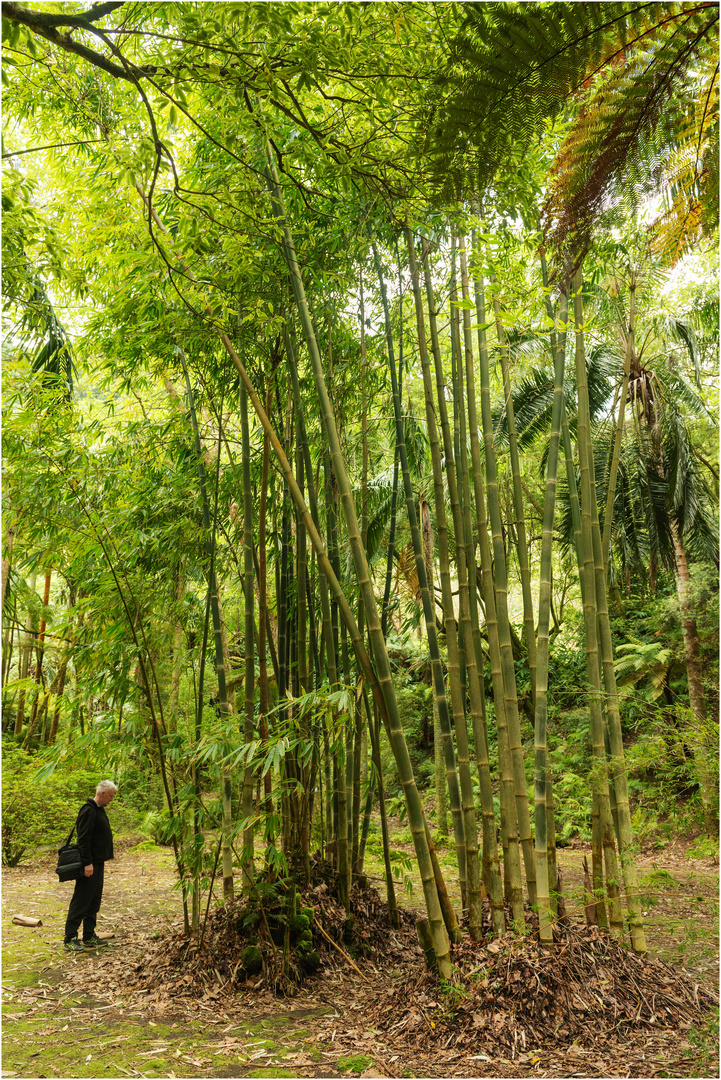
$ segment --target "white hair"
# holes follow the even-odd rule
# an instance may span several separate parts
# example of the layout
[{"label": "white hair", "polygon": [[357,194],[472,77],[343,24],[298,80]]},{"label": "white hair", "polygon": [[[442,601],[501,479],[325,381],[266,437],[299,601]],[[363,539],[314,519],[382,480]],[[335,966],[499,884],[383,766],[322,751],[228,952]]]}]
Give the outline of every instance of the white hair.
[{"label": "white hair", "polygon": [[97,784],[96,791],[96,795],[101,793],[105,791],[112,790],[114,793],[117,789],[117,785],[111,780],[102,780]]}]

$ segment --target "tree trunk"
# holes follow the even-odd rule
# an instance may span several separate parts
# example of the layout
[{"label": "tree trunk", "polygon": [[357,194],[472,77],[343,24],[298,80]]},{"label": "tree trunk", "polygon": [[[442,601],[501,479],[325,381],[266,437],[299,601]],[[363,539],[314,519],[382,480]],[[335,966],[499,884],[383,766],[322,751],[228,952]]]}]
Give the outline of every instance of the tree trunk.
[{"label": "tree trunk", "polygon": [[715,738],[708,731],[707,711],[703,684],[699,638],[690,591],[690,580],[686,552],[676,523],[672,522],[671,530],[673,539],[676,565],[676,583],[679,600],[685,649],[691,711],[693,716],[693,724],[688,727],[689,741],[695,758],[706,827],[711,836],[716,834],[718,823],[717,801],[718,797],[717,785],[712,764],[716,757]]}]

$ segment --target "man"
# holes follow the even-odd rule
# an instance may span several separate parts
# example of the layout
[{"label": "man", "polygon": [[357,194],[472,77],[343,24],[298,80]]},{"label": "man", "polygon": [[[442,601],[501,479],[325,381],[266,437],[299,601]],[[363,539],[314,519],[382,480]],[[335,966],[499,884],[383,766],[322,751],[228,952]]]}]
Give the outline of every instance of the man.
[{"label": "man", "polygon": [[[105,862],[113,858],[113,845],[112,832],[105,810],[116,794],[116,785],[111,779],[98,782],[94,798],[89,798],[79,812],[76,825],[77,839],[84,865],[84,871],[76,882],[68,913],[65,929],[64,949],[70,952],[81,952],[86,949],[106,946],[107,942],[98,938],[95,932],[96,921],[102,898]],[[81,921],[83,925],[83,939],[79,942],[77,934]]]}]

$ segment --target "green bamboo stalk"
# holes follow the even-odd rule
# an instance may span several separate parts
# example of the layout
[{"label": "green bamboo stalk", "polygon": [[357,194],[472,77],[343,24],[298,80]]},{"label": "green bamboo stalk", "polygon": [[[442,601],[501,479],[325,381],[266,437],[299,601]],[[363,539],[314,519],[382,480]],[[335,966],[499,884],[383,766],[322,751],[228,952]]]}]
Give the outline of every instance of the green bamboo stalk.
[{"label": "green bamboo stalk", "polygon": [[604,572],[608,589],[610,540],[616,486],[624,428],[625,415],[631,365],[635,354],[635,315],[636,281],[635,271],[632,270],[629,289],[629,313],[626,340],[624,369],[609,478],[605,510],[602,543],[602,556]]},{"label": "green bamboo stalk", "polygon": [[[20,649],[20,659],[18,669],[18,676],[20,680],[27,680],[28,676],[32,647],[34,626],[32,613],[28,611],[24,632],[24,642]],[[21,688],[19,694],[16,715],[14,723],[14,734],[17,738],[22,732],[24,721],[26,690]],[[29,592],[34,593],[36,585],[36,571],[33,571],[29,581]]]},{"label": "green bamboo stalk", "polygon": [[[443,740],[443,734],[436,701],[434,696],[433,708],[434,787],[436,800],[436,827],[438,835],[446,837],[449,835],[448,815],[448,789],[445,777],[445,766]],[[429,505],[424,496],[419,496],[419,513],[427,578],[435,615],[434,553],[435,545]],[[465,844],[463,848],[465,870]]]},{"label": "green bamboo stalk", "polygon": [[[552,409],[551,434],[546,469],[546,486],[542,532],[539,591],[535,710],[535,850],[536,854],[540,941],[550,947],[553,942],[551,900],[551,884],[549,880],[547,799],[548,779],[547,771],[548,757],[547,737],[548,675],[552,577],[553,533],[561,426],[562,422],[565,356],[565,331],[562,331],[564,347],[554,349],[554,393]],[[560,322],[564,328],[568,319],[568,296],[565,290],[561,296]]]},{"label": "green bamboo stalk", "polygon": [[547,870],[549,889],[551,913],[554,918],[558,915],[557,869],[557,857],[553,784],[553,775],[550,754],[547,746],[546,753],[546,812],[547,834]]},{"label": "green bamboo stalk", "polygon": [[384,724],[389,724],[385,709],[385,700],[374,669],[358,628],[357,622],[334,571],[318,529],[306,504],[283,448],[249,376],[232,343],[225,332],[219,331],[219,338],[239,373],[263,430],[267,434],[284,480],[287,484],[296,503],[331,592],[337,601],[340,613],[345,622],[365,677],[378,705]]},{"label": "green bamboo stalk", "polygon": [[[250,467],[250,447],[247,394],[242,384],[240,390],[241,445],[242,457],[243,505],[244,510],[243,523],[243,583],[245,626],[244,644],[245,658],[244,702],[244,739],[246,746],[253,741],[254,733],[255,667],[254,656],[254,600],[253,577],[253,503]],[[253,767],[248,763],[243,774],[242,808],[243,817],[247,823],[243,833],[243,887],[246,892],[252,887],[254,875],[254,826],[250,821],[253,811]]]},{"label": "green bamboo stalk", "polygon": [[[476,282],[476,296],[481,384],[481,409],[485,456],[487,504],[491,528],[493,552],[493,573],[503,686],[504,711],[497,710],[497,722],[499,726],[499,762],[501,769],[505,806],[509,869],[514,875],[509,882],[513,894],[521,885],[515,881],[515,861],[518,857],[519,832],[522,846],[530,901],[535,905],[535,863],[525,782],[513,654],[507,604],[507,571],[499,502],[497,465],[493,441],[494,437],[490,394],[490,371],[486,333],[485,297],[482,277],[478,275]],[[514,913],[514,920],[520,917]]]},{"label": "green bamboo stalk", "polygon": [[[259,679],[259,734],[262,742],[267,743],[269,735],[268,718],[270,707],[270,699],[267,666],[266,634],[267,610],[266,524],[270,442],[267,433],[264,431],[259,513],[258,570],[258,657]],[[267,845],[274,846],[276,835],[274,823],[271,773],[269,769],[263,777],[265,821],[265,840]],[[269,411],[271,400],[270,379],[266,395],[266,407]]]},{"label": "green bamboo stalk", "polygon": [[[433,349],[439,415],[444,442],[445,465],[455,533],[459,604],[459,659],[461,670],[462,700],[464,704],[468,695],[481,797],[483,837],[483,853],[492,861],[496,849],[492,788],[485,725],[485,704],[482,680],[482,654],[479,635],[474,641],[472,607],[477,607],[475,573],[475,561],[469,513],[470,506],[463,383],[457,298],[455,256],[458,241],[454,234],[452,241],[452,267],[450,291],[451,313],[451,359],[454,415],[453,442],[447,413],[445,383],[439,350]],[[457,738],[458,752],[470,761],[466,720],[464,715]],[[467,839],[468,860],[477,865],[477,848],[473,856]],[[486,863],[486,877],[490,885],[490,863]],[[433,342],[434,312],[431,316],[431,337]],[[497,887],[500,894],[500,867]]]},{"label": "green bamboo stalk", "polygon": [[[0,684],[4,689],[6,683],[9,678],[14,646],[14,637],[17,620],[17,590],[13,588],[12,593],[13,600],[12,605],[12,613],[3,638],[2,663],[2,676]],[[3,733],[9,725],[9,720],[6,720],[3,729]],[[6,710],[4,704],[2,711],[4,716]]]},{"label": "green bamboo stalk", "polygon": [[363,875],[365,854],[375,793],[376,778],[374,768],[369,768],[366,797],[362,818],[362,823],[359,840],[358,855],[354,872],[355,876],[359,877]]},{"label": "green bamboo stalk", "polygon": [[[594,762],[591,777],[594,795],[594,819],[597,812],[595,848],[601,840],[606,868],[606,884],[612,933],[622,934],[623,928],[619,899],[619,877],[608,788],[608,772],[603,727],[602,698],[597,619],[597,605],[605,602],[605,582],[601,581],[600,597],[594,556],[593,517],[594,488],[592,483],[593,465],[583,323],[582,277],[579,269],[574,276],[574,316],[576,332],[576,375],[578,398],[578,442],[581,485],[581,502],[584,563],[584,619],[590,699],[590,712]],[[598,899],[598,869],[594,866],[594,890]],[[597,548],[600,557],[600,533]]]},{"label": "green bamboo stalk", "polygon": [[[567,480],[569,488],[574,528],[574,538],[582,597],[583,599],[583,563],[582,559],[580,511],[576,486],[575,467],[573,463],[565,406],[565,394],[562,403],[562,423],[561,430],[563,441]],[[547,787],[546,792],[547,837],[547,852],[548,874],[552,914],[557,915],[557,894],[556,890],[557,872],[555,829],[555,821],[553,807],[553,784],[550,755],[547,749],[546,760]],[[541,248],[540,257],[546,309],[552,327],[550,331],[551,355],[556,356],[557,349],[561,348],[565,352],[567,336],[567,317],[562,325],[560,336],[556,335],[555,324],[556,320],[554,310],[550,297],[549,283],[545,252]]]},{"label": "green bamboo stalk", "polygon": [[[557,916],[557,894],[556,890],[557,868],[552,768],[551,770],[550,754],[547,748],[546,755],[546,777],[547,857],[548,875],[552,914]],[[560,334],[555,333],[556,317],[550,297],[549,283],[545,252],[541,249],[540,258],[546,310],[552,325],[549,334],[552,354],[554,361],[559,349],[563,351],[565,361],[568,315],[562,320]],[[573,483],[572,504],[572,513],[575,530],[576,517],[578,518],[577,547],[576,546],[581,593],[583,598],[583,566],[582,559],[578,559],[580,548],[580,510],[575,482],[575,470],[570,449],[570,440],[566,418],[564,393],[561,404],[561,430],[564,441],[564,456],[566,452],[566,441],[568,446],[568,458],[566,462],[567,478],[570,467],[570,479]],[[552,607],[552,591],[549,601]]]},{"label": "green bamboo stalk", "polygon": [[[282,491],[281,516],[281,546],[280,573],[276,577],[276,598],[278,629],[278,718],[281,728],[285,727],[288,716],[288,660],[289,648],[288,601],[290,590],[292,571],[289,564],[291,542],[290,517],[290,495],[288,485],[284,480]],[[289,754],[286,753],[281,771],[282,844],[287,866],[293,867],[296,855],[292,826],[291,787],[292,775],[289,765]],[[288,408],[286,415],[285,444],[289,453],[292,419]]]},{"label": "green bamboo stalk", "polygon": [[[579,571],[579,580],[583,599],[584,582],[583,577],[583,551],[581,531],[581,516],[576,479],[576,474],[564,397],[562,404],[562,424],[561,431],[564,453],[567,483],[569,490],[574,536],[574,543]],[[546,309],[550,321],[555,325],[555,316],[553,306],[550,299],[549,280],[545,254],[542,250],[540,257]],[[551,350],[554,357],[557,348],[562,347],[565,351],[567,332],[565,325],[561,333],[561,341],[557,340],[555,328],[550,331]]]},{"label": "green bamboo stalk", "polygon": [[[496,698],[497,722],[503,730],[507,730],[498,638],[491,560],[486,518],[486,504],[479,446],[473,347],[470,313],[470,293],[465,238],[459,235],[460,270],[465,371],[465,395],[467,402],[469,436],[471,449],[473,501],[470,494],[465,417],[465,409],[460,410],[461,465],[464,494],[464,526],[468,556],[468,582],[473,642],[480,685],[483,692],[483,658],[478,620],[477,576],[471,510],[472,501],[475,506],[476,530],[481,553],[481,585],[483,589],[493,687]],[[485,803],[483,811],[487,818],[484,830],[484,880],[489,881],[498,868],[495,819],[492,813],[492,803]],[[479,780],[483,785],[482,773],[488,760],[488,741],[485,707],[479,725],[477,716],[474,728],[474,739],[477,755],[482,752],[483,770],[479,759]],[[463,404],[463,366],[461,366],[458,401]]]},{"label": "green bamboo stalk", "polygon": [[[346,891],[349,895],[352,882],[352,789],[354,765],[353,761],[355,726],[354,715],[348,712],[345,724],[345,789],[346,805],[345,809],[346,819],[345,825],[346,857],[345,873]],[[347,642],[347,629],[344,622],[341,626],[341,652],[345,686],[350,686],[352,682],[350,663]],[[339,858],[339,872],[343,875]],[[339,822],[339,830],[342,828]]]},{"label": "green bamboo stalk", "polygon": [[[481,692],[482,727],[477,734],[474,728],[474,741],[480,735],[487,748],[487,726],[483,677],[484,662],[481,642],[478,612],[477,569],[472,523],[465,398],[464,372],[473,371],[473,357],[469,310],[465,306],[462,314],[464,347],[461,346],[460,329],[461,316],[457,303],[457,293],[455,286],[451,294],[453,337],[452,342],[457,362],[454,403],[458,415],[459,445],[460,487],[459,491],[465,553],[470,619],[474,653]],[[457,241],[460,256],[462,295],[464,300],[468,299],[468,280],[464,236],[458,236]]]},{"label": "green bamboo stalk", "polygon": [[[298,518],[296,532],[297,563],[296,577],[297,673],[299,692],[305,695],[310,689],[308,674],[308,634],[306,600],[307,556],[306,534],[301,522]],[[300,489],[304,492],[305,478],[304,463],[300,425],[296,422],[296,472]]]},{"label": "green bamboo stalk", "polygon": [[[476,525],[481,556],[481,579],[490,656],[492,681],[501,760],[507,761],[509,755],[505,695],[494,581],[494,573],[488,527],[486,499],[484,493],[482,469],[478,434],[479,430],[476,400],[475,377],[469,325],[464,327],[467,342],[466,357],[466,378],[471,449],[473,469],[474,496],[476,507]],[[484,299],[480,280],[474,281],[479,355],[486,349]],[[506,800],[501,799],[501,833],[504,846],[504,860],[507,866],[508,835],[505,807]],[[467,270],[464,253],[462,264],[462,283],[467,281]],[[464,285],[464,300],[468,292],[468,284]],[[506,775],[507,764],[500,770]],[[510,787],[506,790],[511,802]],[[473,234],[473,244],[475,249],[476,240]]]},{"label": "green bamboo stalk", "polygon": [[[600,663],[603,677],[605,723],[604,728],[604,748],[606,752],[611,790],[615,796],[615,816],[611,809],[618,833],[618,845],[625,892],[631,941],[635,951],[642,953],[647,949],[643,926],[636,867],[633,855],[633,839],[623,742],[614,665],[613,647],[607,601],[606,574],[604,566],[593,470],[590,470],[592,547],[594,564]],[[607,874],[609,893],[618,891],[618,869]],[[590,435],[590,412],[586,419],[587,429]],[[589,460],[593,460],[589,439]],[[585,406],[588,411],[588,395],[586,391]],[[582,299],[579,299],[580,310],[582,318]],[[622,924],[619,914],[617,921]]]},{"label": "green bamboo stalk", "polygon": [[[214,546],[206,484],[205,473],[193,393],[183,352],[179,348],[178,353],[184,372],[194,439],[202,507],[206,555],[209,561],[209,586],[214,636],[216,674],[218,682],[218,707],[221,717],[228,716],[230,712],[226,686],[226,677],[217,581],[214,563]],[[222,817],[223,822],[221,842],[222,854],[223,891],[225,899],[233,899],[234,887],[230,836],[232,829],[232,780],[229,768],[222,768],[221,773]],[[218,486],[216,477],[216,519],[217,513]],[[220,445],[218,451],[218,470],[220,458]],[[222,400],[220,414],[222,425]]]},{"label": "green bamboo stalk", "polygon": [[493,302],[500,354],[509,441],[509,447],[512,473],[514,510],[516,521],[517,547],[522,588],[524,615],[524,638],[526,643],[532,692],[535,697],[536,675],[536,648],[532,597],[522,485],[512,393],[510,379],[510,349],[507,336],[501,320],[500,302],[497,293],[494,293]]},{"label": "green bamboo stalk", "polygon": [[[286,326],[284,330],[284,340],[293,389],[294,408],[296,413],[306,473],[311,520],[318,533],[320,529],[317,495],[302,404],[293,337]],[[330,687],[336,686],[337,674],[335,663],[335,651],[332,646],[332,624],[330,602],[328,594],[328,582],[320,559],[318,559],[318,578],[321,607],[321,632],[326,648],[326,661]],[[363,636],[359,626],[358,633],[361,641]]]},{"label": "green bamboo stalk", "polygon": [[[325,484],[326,520],[326,529],[328,552],[336,577],[340,580],[341,576],[340,567],[340,559],[337,535],[336,483],[333,473],[330,455],[326,449],[323,456],[323,464]],[[340,664],[338,610],[337,600],[331,598],[331,640],[335,668],[339,672]]]},{"label": "green bamboo stalk", "polygon": [[[385,283],[376,245],[372,247],[383,307],[387,348],[396,426],[396,443],[401,467],[408,519],[410,527],[432,668],[434,704],[437,709],[444,738],[443,744],[459,874],[461,880],[466,872],[468,880],[469,905],[473,910],[473,932],[480,932],[480,921],[482,915],[480,881],[477,872],[472,881],[466,865],[466,841],[460,789],[453,750],[452,731],[436,629],[435,606],[431,599],[426,569],[425,557],[416,515],[415,498],[411,483],[404,434],[400,395],[395,372],[394,345]],[[478,864],[476,847],[476,869]]]},{"label": "green bamboo stalk", "polygon": [[[339,733],[332,748],[333,756],[335,788],[334,818],[336,822],[335,835],[339,884],[339,898],[347,910],[350,911],[350,866],[348,844],[347,760],[347,743],[345,734]],[[324,457],[326,511],[326,531],[330,558],[336,576],[340,579],[340,571],[336,527],[335,496],[330,457],[327,451]],[[333,601],[331,605],[332,621],[332,642],[331,651],[334,655],[336,666],[340,658],[339,652],[337,603]],[[344,681],[349,682],[349,666],[346,648],[343,655]],[[331,686],[332,690],[338,689],[339,685]]]},{"label": "green bamboo stalk", "polygon": [[[414,292],[420,356],[422,365],[427,423],[432,456],[438,540],[449,677],[458,749],[459,770],[464,811],[470,782],[466,728],[451,580],[440,446],[437,426],[418,266],[411,231],[405,228]],[[482,761],[479,771],[481,783],[483,840],[483,853],[490,861],[488,879],[494,934],[502,933],[504,928],[503,897],[495,843],[495,822],[493,818],[492,788],[489,799],[490,771]],[[439,409],[446,462],[446,473],[455,521],[459,513],[456,480],[444,390],[442,385],[438,390]],[[429,268],[426,260],[424,268],[432,352],[437,375],[441,368],[435,305]],[[471,704],[472,712],[480,713],[479,694],[472,681],[473,698]],[[460,587],[460,573],[465,564],[462,550],[459,554],[459,588],[462,606],[464,594]],[[462,527],[455,525],[457,539],[462,535]],[[475,828],[475,818],[468,813],[468,822]],[[475,659],[472,642],[469,641],[469,653]],[[465,589],[466,609],[468,593]]]},{"label": "green bamboo stalk", "polygon": [[334,471],[338,483],[347,529],[347,536],[359,585],[362,593],[369,633],[378,674],[377,679],[385,705],[393,750],[405,796],[409,823],[413,838],[439,973],[445,979],[452,975],[448,937],[445,930],[423,823],[422,807],[400,719],[391,670],[359,529],[352,492],[347,475],[321,361],[292,237],[288,224],[277,172],[270,145],[266,142],[266,174],[274,216],[282,229],[284,250],[299,314],[311,360],[322,419],[332,455]]},{"label": "green bamboo stalk", "polygon": [[388,822],[380,750],[380,725],[377,714],[378,710],[374,707],[375,716],[372,723],[369,715],[369,734],[371,739],[372,759],[378,783],[379,809],[381,820],[381,827],[389,922],[392,927],[399,928],[400,922],[393,879],[392,867],[390,859],[390,848]]},{"label": "green bamboo stalk", "polygon": [[576,470],[571,441],[567,413],[564,399],[562,421],[562,438],[563,442],[567,484],[569,489],[569,496],[572,518],[574,538],[574,547],[579,568],[579,581],[583,601],[585,584],[582,569],[584,564],[581,513],[576,474]]},{"label": "green bamboo stalk", "polygon": [[[406,228],[405,233],[409,252],[421,362],[423,373],[425,406],[434,480],[434,494],[445,631],[446,637],[448,675],[455,729],[465,725],[463,694],[461,688],[457,635],[450,572],[450,561],[441,456],[439,445],[421,294],[412,233]],[[475,830],[475,815],[473,811],[472,782],[467,760],[464,767],[459,753],[458,769],[460,780],[463,834],[461,842],[455,842],[463,907],[467,907],[465,823]],[[448,770],[454,756],[452,731],[450,727],[442,728],[443,746],[447,785],[450,791],[451,781]],[[454,820],[454,838],[456,833]]]},{"label": "green bamboo stalk", "polygon": [[[367,754],[367,734],[363,726],[361,705],[362,695],[356,693],[353,792],[353,833],[352,852],[354,877],[362,872],[365,847],[363,835],[367,838],[372,802],[372,787],[369,783],[370,800],[366,800],[367,816],[364,809],[362,828],[361,823],[361,777],[367,778],[368,769]],[[368,526],[369,522],[368,497],[369,450],[368,441],[368,399],[365,313],[363,272],[361,267],[359,272],[360,332],[362,400],[361,409],[362,453],[361,492],[361,542],[368,558]],[[360,631],[364,634],[365,620],[362,597],[359,593],[358,602],[358,622]]]},{"label": "green bamboo stalk", "polygon": [[[306,533],[299,515],[297,515],[296,524],[297,567],[296,580],[296,626],[297,680],[298,692],[302,694],[310,692],[311,684],[308,671],[307,610],[307,554]],[[297,790],[299,818],[299,835],[300,861],[303,882],[307,884],[310,880],[310,835],[314,792],[315,788],[314,777],[318,759],[314,753],[311,761],[306,765],[300,753],[295,751],[295,769],[301,785]],[[305,480],[301,427],[296,415],[296,469],[299,486],[303,493]],[[305,714],[298,721],[301,732],[309,741],[312,737],[311,719]]]}]

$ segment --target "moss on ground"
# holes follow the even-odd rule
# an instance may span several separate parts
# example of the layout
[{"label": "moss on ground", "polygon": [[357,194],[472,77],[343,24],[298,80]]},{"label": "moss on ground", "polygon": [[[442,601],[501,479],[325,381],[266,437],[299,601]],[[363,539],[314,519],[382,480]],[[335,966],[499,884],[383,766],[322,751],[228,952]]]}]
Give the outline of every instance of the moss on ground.
[{"label": "moss on ground", "polygon": [[338,1058],[336,1063],[338,1068],[344,1072],[359,1073],[364,1072],[374,1064],[374,1060],[369,1056],[361,1054],[357,1054]]},{"label": "moss on ground", "polygon": [[266,1068],[268,1069],[257,1068],[246,1071],[245,1075],[252,1080],[262,1080],[262,1078],[268,1078],[268,1080],[279,1078],[295,1078],[298,1073],[285,1069],[280,1069],[273,1067]]}]

